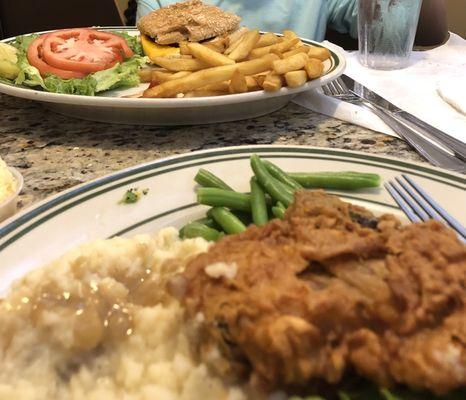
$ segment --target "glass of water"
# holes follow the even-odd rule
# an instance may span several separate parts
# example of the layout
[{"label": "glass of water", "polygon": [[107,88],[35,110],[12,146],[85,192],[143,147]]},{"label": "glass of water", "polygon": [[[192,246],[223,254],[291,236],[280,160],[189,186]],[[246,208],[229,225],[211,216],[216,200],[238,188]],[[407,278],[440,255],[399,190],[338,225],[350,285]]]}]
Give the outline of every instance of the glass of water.
[{"label": "glass of water", "polygon": [[365,66],[371,68],[388,70],[407,67],[412,49],[416,32],[422,0],[358,0],[359,61]]}]

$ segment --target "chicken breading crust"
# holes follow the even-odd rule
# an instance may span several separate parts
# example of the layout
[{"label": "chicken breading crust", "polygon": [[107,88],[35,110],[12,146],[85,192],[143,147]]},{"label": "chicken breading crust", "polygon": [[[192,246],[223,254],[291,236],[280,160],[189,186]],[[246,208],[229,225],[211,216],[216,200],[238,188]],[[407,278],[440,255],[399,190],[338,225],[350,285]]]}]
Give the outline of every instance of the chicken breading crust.
[{"label": "chicken breading crust", "polygon": [[[337,384],[349,368],[385,387],[398,383],[442,394],[466,384],[466,247],[459,242],[453,231],[434,221],[404,226],[392,216],[386,215],[378,219],[362,208],[351,205],[321,191],[299,191],[283,222],[275,220],[263,227],[251,227],[243,234],[225,237],[204,254],[192,261],[183,275],[187,282],[187,291],[183,300],[191,317],[202,314],[205,333],[202,346],[218,345],[228,362],[229,371],[246,374],[255,382],[270,388],[305,385],[313,378]],[[205,273],[205,267],[218,262],[237,265],[236,275],[232,277],[212,277]]]}]

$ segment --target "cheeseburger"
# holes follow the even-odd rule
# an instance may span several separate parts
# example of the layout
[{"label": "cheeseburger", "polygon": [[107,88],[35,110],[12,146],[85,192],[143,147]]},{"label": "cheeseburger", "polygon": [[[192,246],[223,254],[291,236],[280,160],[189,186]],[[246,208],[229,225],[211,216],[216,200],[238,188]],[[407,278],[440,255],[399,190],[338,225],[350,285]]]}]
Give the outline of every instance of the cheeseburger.
[{"label": "cheeseburger", "polygon": [[199,42],[211,39],[228,34],[238,29],[241,19],[240,17],[232,13],[226,12],[217,7],[205,4],[200,0],[192,0],[174,4],[170,6],[158,9],[143,17],[139,21],[137,26],[141,34],[141,39],[144,51],[151,58],[159,56],[165,56],[179,53],[179,43],[187,41],[192,42]]}]

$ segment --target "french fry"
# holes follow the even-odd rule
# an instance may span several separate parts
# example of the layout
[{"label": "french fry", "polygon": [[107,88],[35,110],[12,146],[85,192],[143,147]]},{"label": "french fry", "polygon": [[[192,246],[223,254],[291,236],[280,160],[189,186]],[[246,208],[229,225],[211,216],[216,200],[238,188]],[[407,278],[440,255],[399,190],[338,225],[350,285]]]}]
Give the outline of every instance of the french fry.
[{"label": "french fry", "polygon": [[226,37],[217,37],[215,38],[210,40],[203,43],[202,44],[217,52],[222,53],[222,55],[225,50],[226,46]]},{"label": "french fry", "polygon": [[267,71],[272,69],[272,65],[277,56],[270,54],[260,58],[231,65],[209,68],[197,71],[183,78],[172,80],[153,87],[148,89],[144,93],[144,97],[173,97],[180,93],[186,93],[210,84],[226,81],[231,79],[236,69],[244,75],[252,75]]},{"label": "french fry", "polygon": [[304,53],[299,53],[287,58],[281,60],[277,60],[273,62],[273,66],[275,74],[282,75],[287,73],[287,72],[299,70],[303,68],[306,64],[310,58]]},{"label": "french fry", "polygon": [[215,43],[208,42],[204,42],[203,45],[208,48],[222,55],[225,49],[224,46],[220,43],[215,42]]},{"label": "french fry", "polygon": [[230,46],[227,47],[224,52],[225,55],[230,55],[239,45],[243,39],[244,35],[243,37],[240,37],[237,41],[233,42]]},{"label": "french fry", "polygon": [[144,68],[140,70],[139,69],[138,74],[141,82],[147,83],[145,82],[150,82],[152,78],[152,69],[148,68]]},{"label": "french fry", "polygon": [[265,91],[273,92],[278,90],[282,88],[283,83],[282,82],[282,77],[272,72],[270,72],[265,78],[265,79],[262,86]]},{"label": "french fry", "polygon": [[311,58],[315,58],[324,61],[329,58],[330,58],[331,55],[329,50],[326,47],[309,46],[310,48],[308,52],[308,56]]},{"label": "french fry", "polygon": [[152,61],[156,64],[165,68],[170,71],[178,72],[179,71],[198,71],[209,67],[209,65],[200,60],[196,59],[173,58],[159,57],[153,57]]},{"label": "french fry", "polygon": [[300,47],[304,45],[302,41],[299,38],[294,31],[290,30],[284,30],[283,32],[284,38],[289,40],[292,39],[297,38],[300,40],[292,47],[295,48]]},{"label": "french fry", "polygon": [[310,58],[304,67],[309,79],[315,79],[321,76],[323,72],[324,66],[322,61],[318,59]]},{"label": "french fry", "polygon": [[206,90],[198,89],[200,90],[196,90],[188,92],[182,97],[186,98],[203,97],[218,96],[227,94],[227,92],[220,91]]},{"label": "french fry", "polygon": [[165,68],[155,67],[151,67],[147,68],[144,68],[138,71],[138,74],[140,78],[141,82],[150,82],[152,79],[152,73],[156,71],[164,72],[168,72]]},{"label": "french fry", "polygon": [[307,54],[309,50],[309,46],[305,45],[295,48],[284,53],[283,52],[283,57],[286,58],[287,58],[296,54],[301,53],[305,53]]},{"label": "french fry", "polygon": [[198,90],[210,91],[223,92],[228,93],[229,91],[230,82],[228,81],[222,81],[224,82],[212,83],[214,84],[209,84],[198,89],[195,90]]},{"label": "french fry", "polygon": [[244,38],[244,37],[249,31],[246,27],[243,31],[243,28],[240,28],[240,30],[238,30],[227,37],[226,43],[228,44],[226,50],[225,48],[224,54],[227,55],[231,54],[238,46]]},{"label": "french fry", "polygon": [[258,30],[254,30],[246,33],[242,38],[239,44],[235,48],[229,55],[232,60],[239,61],[244,60],[254,48],[260,38],[260,34]]},{"label": "french fry", "polygon": [[235,61],[230,58],[211,49],[199,43],[189,43],[187,46],[191,54],[199,60],[211,66],[218,66],[235,64]]},{"label": "french fry", "polygon": [[155,83],[156,84],[160,84],[167,81],[181,78],[187,76],[191,74],[191,72],[186,71],[182,71],[174,73],[158,71],[153,71],[152,73],[151,82]]},{"label": "french fry", "polygon": [[231,78],[229,88],[229,92],[233,94],[236,93],[244,93],[248,91],[248,88],[247,83],[245,77],[242,73],[237,70],[233,73],[233,74]]},{"label": "french fry", "polygon": [[255,91],[263,89],[259,86],[256,80],[253,76],[245,76],[247,86],[249,91]]},{"label": "french fry", "polygon": [[253,49],[250,53],[249,57],[252,59],[253,58],[258,58],[270,53],[273,50],[280,51],[278,52],[283,53],[290,49],[299,42],[299,38],[295,38],[293,39],[285,40],[282,42],[269,46],[262,47]]},{"label": "french fry", "polygon": [[254,75],[253,77],[255,80],[258,86],[261,86],[259,87],[263,88],[263,84],[265,80],[267,75],[270,71],[267,71],[267,72]]},{"label": "french fry", "polygon": [[285,58],[284,57],[282,53],[277,49],[275,48],[276,49],[272,49],[270,53],[270,54],[274,54],[278,56],[281,59]]},{"label": "french fry", "polygon": [[183,41],[179,43],[180,53],[182,55],[189,55],[191,54],[188,47],[188,43],[187,41]]},{"label": "french fry", "polygon": [[300,71],[295,71],[287,72],[285,75],[285,79],[288,87],[293,88],[299,87],[306,83],[307,81],[307,75],[306,71],[302,70],[298,70]]},{"label": "french fry", "polygon": [[282,32],[284,37],[287,39],[293,39],[298,37],[294,31],[290,30],[283,30]]},{"label": "french fry", "polygon": [[[228,47],[235,43],[245,35],[243,34],[248,33],[249,29],[245,27],[242,27],[226,36],[225,41],[225,45]],[[230,54],[228,53],[227,53],[225,50],[225,54]]]},{"label": "french fry", "polygon": [[269,32],[264,34],[260,36],[260,38],[255,47],[257,48],[262,47],[269,46],[280,42],[280,38],[273,33]]}]

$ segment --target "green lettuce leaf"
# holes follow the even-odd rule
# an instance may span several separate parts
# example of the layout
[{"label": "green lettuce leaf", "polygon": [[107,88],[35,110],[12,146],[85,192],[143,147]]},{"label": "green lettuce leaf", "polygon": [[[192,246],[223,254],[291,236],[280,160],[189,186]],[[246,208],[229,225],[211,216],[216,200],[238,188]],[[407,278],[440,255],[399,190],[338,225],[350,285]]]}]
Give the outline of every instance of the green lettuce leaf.
[{"label": "green lettuce leaf", "polygon": [[32,34],[28,35],[24,35],[16,37],[14,42],[9,44],[11,44],[17,48],[21,53],[26,54],[29,46],[32,42],[35,39],[40,36],[37,34]]},{"label": "green lettuce leaf", "polygon": [[29,35],[18,36],[12,44],[14,46],[19,50],[17,55],[18,59],[17,66],[19,67],[20,71],[18,75],[14,81],[15,84],[19,85],[32,86],[32,87],[39,86],[46,90],[45,83],[38,70],[38,69],[30,65],[27,58],[27,50],[32,41],[40,35],[33,34]]},{"label": "green lettuce leaf", "polygon": [[112,31],[112,34],[113,33],[124,38],[131,49],[137,55],[143,56],[144,54],[139,36],[133,36],[123,31]]},{"label": "green lettuce leaf", "polygon": [[35,67],[30,65],[27,59],[26,54],[20,53],[18,55],[18,61],[17,65],[20,69],[19,73],[14,82],[18,85],[22,85],[35,87],[36,86],[40,86],[44,89],[47,89],[43,79],[40,74],[38,69]]},{"label": "green lettuce leaf", "polygon": [[133,37],[124,32],[119,32],[125,39],[136,54],[131,58],[108,69],[91,74],[84,78],[80,79],[63,79],[53,75],[49,75],[45,78],[42,78],[37,68],[30,65],[27,58],[27,50],[30,44],[39,35],[25,35],[17,37],[11,44],[18,49],[18,66],[20,71],[17,77],[14,81],[14,84],[33,87],[41,87],[43,90],[56,93],[93,96],[100,92],[112,89],[137,86],[140,82],[138,72],[139,68],[147,62],[147,58],[139,55],[142,51],[138,37]]},{"label": "green lettuce leaf", "polygon": [[128,60],[109,69],[97,72],[91,75],[97,81],[96,93],[116,88],[137,86],[140,82],[138,71],[140,67],[144,65],[147,61],[146,57],[136,55]]},{"label": "green lettuce leaf", "polygon": [[71,94],[93,96],[96,92],[97,83],[93,76],[91,75],[81,79],[76,78],[70,79],[62,79],[54,75],[48,75],[44,80],[46,90],[54,93]]},{"label": "green lettuce leaf", "polygon": [[117,64],[111,68],[91,74],[84,78],[80,79],[71,79],[65,80],[53,75],[48,76],[44,80],[46,90],[50,92],[68,94],[93,96],[97,93],[117,88],[137,86],[140,82],[138,70],[146,61],[145,57],[135,56],[122,63]]}]

